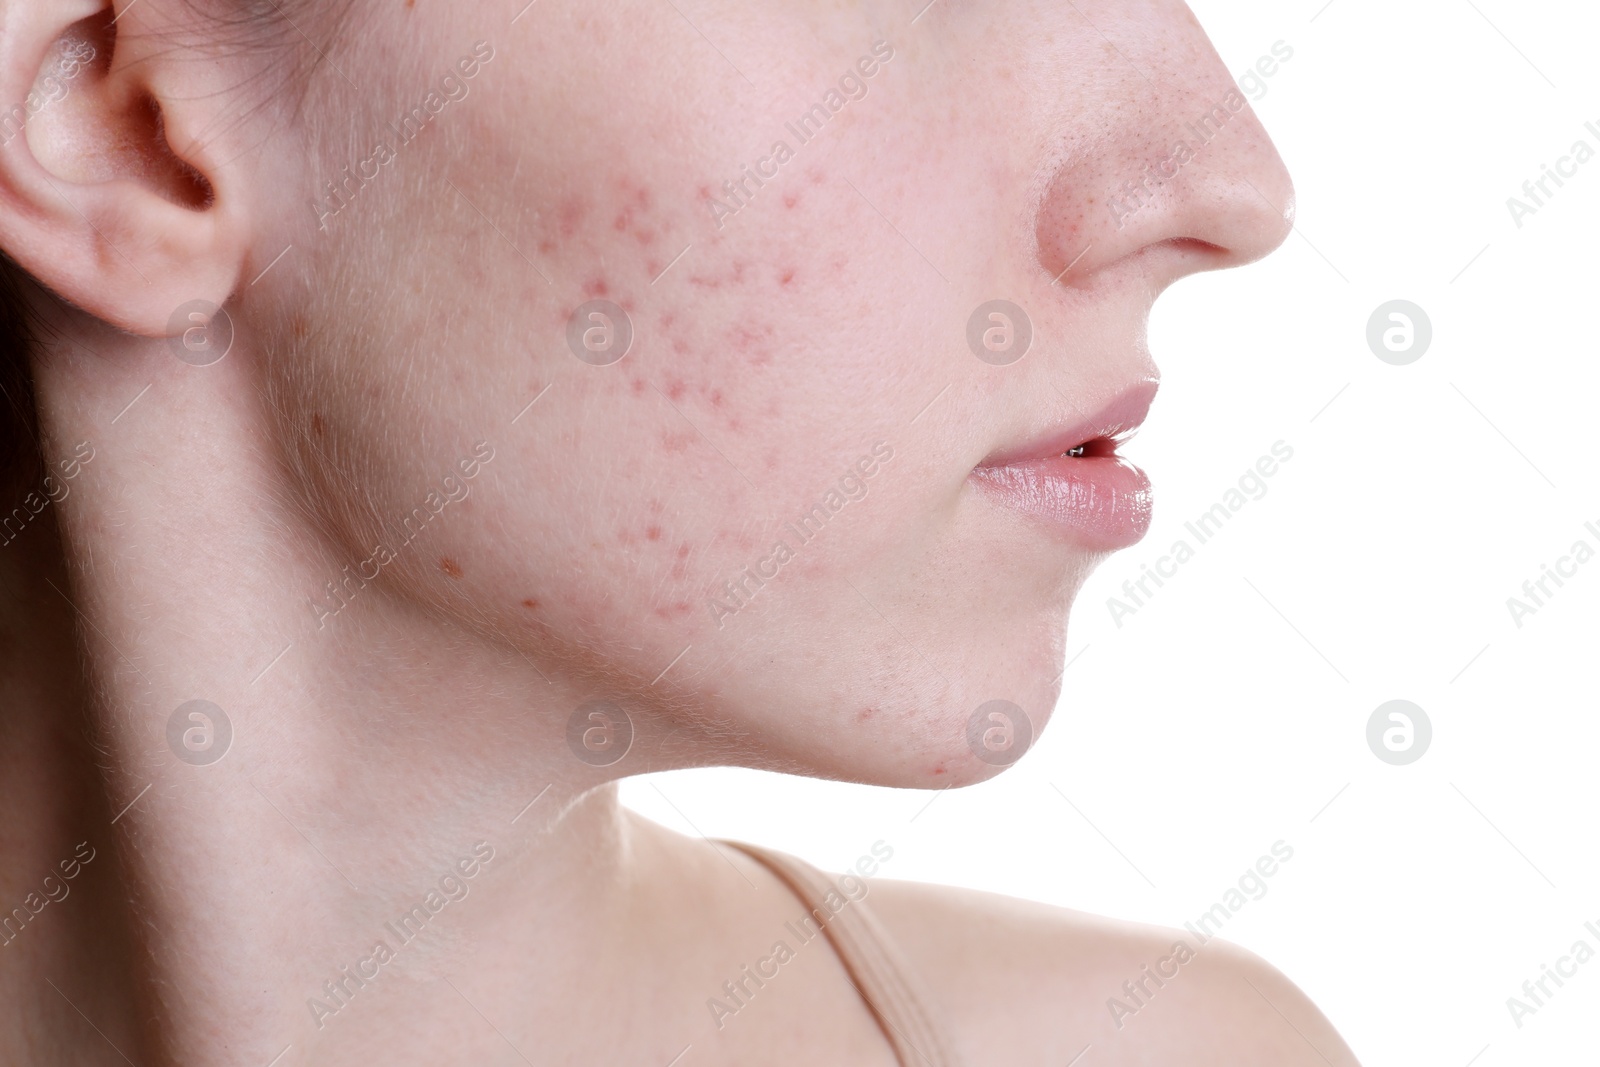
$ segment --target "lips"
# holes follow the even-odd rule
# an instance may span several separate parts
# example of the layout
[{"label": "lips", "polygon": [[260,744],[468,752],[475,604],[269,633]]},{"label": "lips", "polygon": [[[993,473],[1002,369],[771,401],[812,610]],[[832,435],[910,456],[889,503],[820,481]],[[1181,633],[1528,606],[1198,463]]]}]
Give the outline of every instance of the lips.
[{"label": "lips", "polygon": [[1113,550],[1137,543],[1149,529],[1152,511],[1152,489],[1145,473],[1115,453],[1117,447],[1141,425],[1156,391],[1157,382],[1148,379],[1129,387],[1091,418],[1065,426],[1045,427],[1027,443],[998,451],[978,464],[970,478],[998,504],[1032,517],[1063,537],[1094,550]]}]

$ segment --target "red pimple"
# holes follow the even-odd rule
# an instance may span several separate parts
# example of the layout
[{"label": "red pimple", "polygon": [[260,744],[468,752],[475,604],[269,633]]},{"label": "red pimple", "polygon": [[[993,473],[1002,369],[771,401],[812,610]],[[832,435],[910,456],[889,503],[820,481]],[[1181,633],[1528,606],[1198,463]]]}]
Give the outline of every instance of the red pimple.
[{"label": "red pimple", "polygon": [[452,559],[446,556],[440,558],[439,563],[440,569],[449,577],[453,579],[460,579],[463,574],[461,567]]},{"label": "red pimple", "polygon": [[539,605],[537,600],[533,598],[527,598],[521,601],[522,607],[532,610],[537,610]]},{"label": "red pimple", "polygon": [[792,194],[786,194],[783,199],[784,204],[787,209],[792,209],[796,207],[799,201],[799,196]]},{"label": "red pimple", "polygon": [[795,275],[795,270],[791,268],[784,270],[780,278],[780,284],[787,286],[791,283]]},{"label": "red pimple", "polygon": [[684,393],[686,388],[684,383],[680,381],[673,381],[668,384],[667,394],[668,398],[674,401],[681,399]]},{"label": "red pimple", "polygon": [[659,541],[662,536],[662,530],[660,526],[652,525],[647,528],[646,533],[646,537],[650,542]]},{"label": "red pimple", "polygon": [[610,290],[607,283],[603,277],[593,279],[586,284],[584,289],[585,295],[591,298],[607,296]]}]

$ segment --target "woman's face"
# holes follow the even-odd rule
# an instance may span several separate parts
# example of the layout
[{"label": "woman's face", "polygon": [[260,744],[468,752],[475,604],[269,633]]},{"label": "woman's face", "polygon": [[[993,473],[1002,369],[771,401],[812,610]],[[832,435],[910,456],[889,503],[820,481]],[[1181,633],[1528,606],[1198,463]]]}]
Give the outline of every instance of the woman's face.
[{"label": "woman's face", "polygon": [[[236,164],[260,206],[257,270],[292,242],[285,264],[247,290],[239,317],[277,340],[272,383],[314,504],[332,517],[341,562],[367,560],[379,539],[394,549],[383,580],[471,627],[513,643],[553,679],[704,740],[702,754],[894,785],[956,785],[992,774],[1017,753],[985,759],[969,743],[969,721],[991,700],[1015,704],[1036,736],[1058,696],[1067,609],[1092,565],[1148,524],[1146,489],[1095,440],[1131,430],[1154,392],[1145,321],[1154,298],[1178,276],[1263,256],[1286,235],[1292,190],[1279,158],[1192,16],[1177,0],[895,0],[626,0],[408,4],[356,17],[305,104],[307,128],[321,131],[298,156],[269,141]],[[430,491],[457,496],[409,545],[400,530]]]}]

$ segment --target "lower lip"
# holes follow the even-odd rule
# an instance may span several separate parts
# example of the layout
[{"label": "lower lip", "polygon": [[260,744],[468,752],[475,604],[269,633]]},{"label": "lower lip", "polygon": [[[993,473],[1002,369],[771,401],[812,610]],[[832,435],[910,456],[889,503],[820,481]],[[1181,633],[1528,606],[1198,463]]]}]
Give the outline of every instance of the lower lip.
[{"label": "lower lip", "polygon": [[1132,546],[1144,537],[1151,523],[1152,497],[1150,481],[1143,471],[1116,456],[1078,457],[1062,456],[992,467],[978,467],[971,477],[1005,507],[1030,515],[1064,535],[1092,549],[1108,551]]}]

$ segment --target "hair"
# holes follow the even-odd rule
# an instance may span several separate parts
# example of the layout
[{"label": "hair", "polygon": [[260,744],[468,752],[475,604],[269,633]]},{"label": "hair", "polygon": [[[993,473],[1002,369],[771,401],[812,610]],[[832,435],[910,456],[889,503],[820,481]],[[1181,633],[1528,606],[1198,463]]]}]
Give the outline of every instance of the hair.
[{"label": "hair", "polygon": [[[302,30],[329,42],[345,24],[354,0],[318,4],[311,0],[187,0],[207,50],[232,56],[247,55],[263,60],[261,71],[239,86],[241,91],[258,81],[257,89],[271,94],[295,87],[303,94],[313,71],[328,59],[328,50],[313,43]],[[44,473],[31,364],[49,328],[39,311],[56,300],[0,247],[0,394],[0,505],[41,480]]]}]

